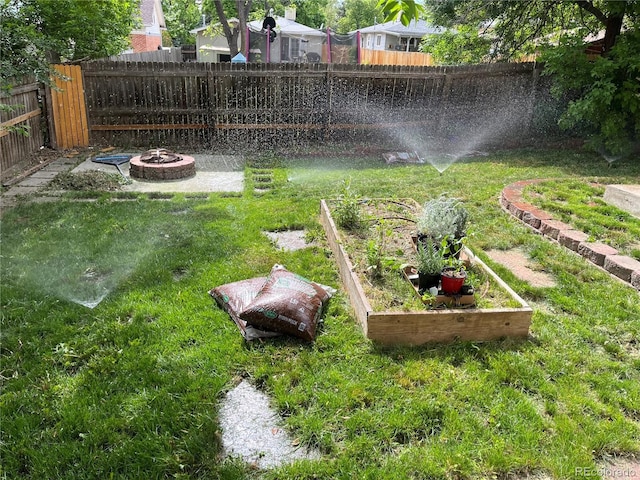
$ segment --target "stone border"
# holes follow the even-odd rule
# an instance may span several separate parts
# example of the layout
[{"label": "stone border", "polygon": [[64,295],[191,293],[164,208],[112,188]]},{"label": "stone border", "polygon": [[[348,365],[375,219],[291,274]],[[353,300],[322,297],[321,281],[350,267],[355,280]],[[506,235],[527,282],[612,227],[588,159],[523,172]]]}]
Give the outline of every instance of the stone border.
[{"label": "stone border", "polygon": [[550,214],[524,201],[522,197],[522,192],[526,186],[545,181],[544,179],[536,179],[515,182],[505,187],[502,191],[500,198],[500,205],[512,215],[541,234],[556,241],[560,244],[582,256],[586,259],[635,288],[640,290],[640,261],[624,255],[620,255],[616,249],[608,245],[596,242],[588,242],[588,235],[581,231],[575,230],[569,225],[554,219]]}]

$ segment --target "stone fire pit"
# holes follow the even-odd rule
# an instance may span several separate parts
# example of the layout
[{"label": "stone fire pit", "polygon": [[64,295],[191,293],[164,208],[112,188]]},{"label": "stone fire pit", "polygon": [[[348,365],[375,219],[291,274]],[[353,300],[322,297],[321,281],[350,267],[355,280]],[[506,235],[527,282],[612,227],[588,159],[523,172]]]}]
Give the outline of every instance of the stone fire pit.
[{"label": "stone fire pit", "polygon": [[193,157],[187,155],[177,154],[160,148],[147,151],[145,154],[133,157],[130,161],[130,176],[133,178],[156,181],[171,180],[176,180],[195,176],[196,172],[195,161]]}]

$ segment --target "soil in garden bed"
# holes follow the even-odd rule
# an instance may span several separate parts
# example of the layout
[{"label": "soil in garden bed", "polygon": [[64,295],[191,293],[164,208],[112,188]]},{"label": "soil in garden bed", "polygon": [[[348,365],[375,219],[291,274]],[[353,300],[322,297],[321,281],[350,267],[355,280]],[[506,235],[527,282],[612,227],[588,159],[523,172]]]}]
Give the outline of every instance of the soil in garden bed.
[{"label": "soil in garden bed", "polygon": [[[418,311],[428,309],[410,283],[403,274],[403,268],[407,265],[415,265],[415,250],[412,238],[416,231],[415,219],[423,207],[412,199],[367,199],[360,201],[361,226],[353,230],[346,230],[338,226],[343,245],[352,263],[373,310],[377,312],[390,311]],[[471,266],[468,270],[467,283],[474,288],[477,308],[516,308],[520,306],[508,293],[503,291],[480,267]],[[332,211],[336,205],[336,201],[328,200],[327,204]]]}]

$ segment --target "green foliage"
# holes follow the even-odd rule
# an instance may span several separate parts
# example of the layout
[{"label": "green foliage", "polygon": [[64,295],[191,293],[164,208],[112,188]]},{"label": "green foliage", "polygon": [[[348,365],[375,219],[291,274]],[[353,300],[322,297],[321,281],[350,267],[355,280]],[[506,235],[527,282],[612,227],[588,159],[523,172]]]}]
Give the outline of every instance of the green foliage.
[{"label": "green foliage", "polygon": [[428,237],[418,242],[416,256],[416,266],[419,272],[430,275],[435,275],[440,273],[445,265],[444,250],[435,245],[431,238]]},{"label": "green foliage", "polygon": [[439,243],[448,238],[452,239],[457,238],[461,238],[466,233],[466,229],[468,218],[468,212],[460,200],[453,198],[449,198],[443,194],[438,197],[428,201],[424,205],[416,223],[418,234],[422,234],[430,236],[435,242]]},{"label": "green foliage", "polygon": [[194,0],[162,0],[162,4],[167,30],[175,46],[188,45],[196,44],[194,35],[188,32],[201,25],[201,16],[200,11]]},{"label": "green foliage", "polygon": [[420,47],[422,52],[431,54],[436,64],[445,65],[472,64],[480,63],[489,56],[492,42],[490,38],[479,35],[477,29],[467,25],[458,26],[455,31],[449,30],[437,35],[429,35],[423,38]]},{"label": "green foliage", "polygon": [[0,8],[0,90],[5,91],[10,89],[15,80],[27,75],[33,76],[39,81],[49,83],[49,65],[46,57],[47,51],[55,41],[46,37],[35,22],[33,18],[37,15],[35,6],[31,3],[26,3],[19,7],[5,0],[1,0]]},{"label": "green foliage", "polygon": [[424,6],[414,0],[379,0],[377,7],[382,10],[384,15],[384,21],[400,20],[403,25],[408,26],[413,19],[418,20],[424,12]]},{"label": "green foliage", "polygon": [[129,46],[129,34],[136,22],[136,12],[138,12],[138,0],[104,0],[93,2],[82,0],[23,0],[16,2],[1,0],[0,5],[0,85],[3,89],[9,88],[13,80],[26,75],[33,76],[40,82],[49,83],[51,72],[49,63],[64,60],[77,60],[103,57],[121,52]]},{"label": "green foliage", "polygon": [[342,193],[338,196],[335,207],[333,209],[333,216],[338,226],[347,230],[356,230],[362,226],[362,214],[360,206],[360,197],[351,187],[351,180],[344,180],[342,186]]},{"label": "green foliage", "polygon": [[373,25],[378,17],[380,19],[381,13],[378,4],[378,0],[346,0],[341,4],[340,11],[340,15],[337,16],[335,25],[335,30],[340,33],[344,33]]},{"label": "green foliage", "polygon": [[640,53],[640,29],[622,34],[607,56],[600,56],[592,60],[585,55],[583,44],[575,39],[566,39],[559,47],[547,50],[543,58],[546,63],[545,74],[553,76],[555,96],[569,95],[572,99],[560,120],[560,126],[566,129],[579,129],[590,133],[590,148],[607,155],[619,156],[630,154],[639,138],[640,130]]},{"label": "green foliage", "polygon": [[129,33],[140,22],[139,13],[139,0],[105,0],[90,2],[83,0],[27,0],[26,4],[33,4],[38,16],[33,19],[44,36],[52,42],[50,54],[53,60],[61,59],[74,60],[101,58],[120,53],[130,46]]}]

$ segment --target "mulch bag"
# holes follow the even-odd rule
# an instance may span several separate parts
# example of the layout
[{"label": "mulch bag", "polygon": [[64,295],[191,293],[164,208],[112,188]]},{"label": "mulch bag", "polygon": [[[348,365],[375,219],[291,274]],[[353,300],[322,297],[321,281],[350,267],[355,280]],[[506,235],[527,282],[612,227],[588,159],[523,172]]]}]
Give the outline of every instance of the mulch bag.
[{"label": "mulch bag", "polygon": [[267,277],[258,277],[250,279],[231,283],[214,288],[208,292],[221,308],[226,311],[239,328],[244,338],[249,341],[259,338],[272,337],[281,335],[280,333],[271,331],[264,331],[248,325],[246,321],[240,318],[240,314],[256,297],[267,280]]},{"label": "mulch bag", "polygon": [[275,264],[256,297],[241,311],[239,317],[249,325],[262,330],[274,331],[289,334],[311,342],[315,339],[317,326],[324,307],[332,294],[327,288],[289,271],[283,266]]}]

